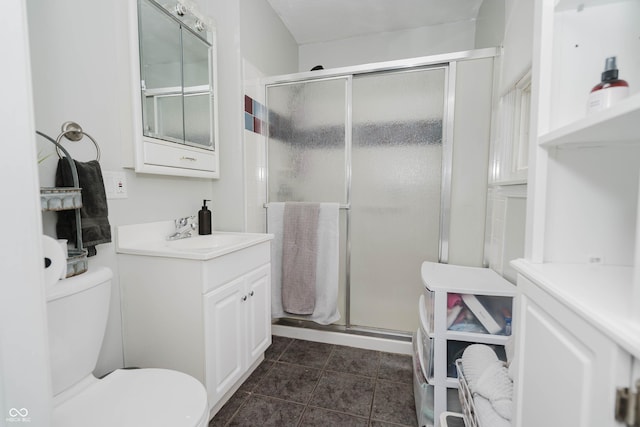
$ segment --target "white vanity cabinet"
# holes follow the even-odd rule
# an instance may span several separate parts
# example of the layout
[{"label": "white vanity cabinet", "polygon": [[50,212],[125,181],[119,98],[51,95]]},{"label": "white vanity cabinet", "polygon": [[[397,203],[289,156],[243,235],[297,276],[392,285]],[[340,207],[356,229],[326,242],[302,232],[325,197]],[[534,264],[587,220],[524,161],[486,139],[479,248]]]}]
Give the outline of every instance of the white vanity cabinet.
[{"label": "white vanity cabinet", "polygon": [[518,407],[513,425],[523,427],[552,426],[625,426],[615,421],[616,389],[629,386],[631,376],[632,358],[629,352],[622,348],[609,336],[590,324],[531,280],[521,276],[518,282],[521,294],[519,310],[519,368],[520,375],[517,382]]},{"label": "white vanity cabinet", "polygon": [[[205,249],[196,248],[176,249],[166,242],[138,242],[120,237],[117,250],[122,303],[124,355],[125,367],[153,367],[173,369],[192,375],[203,383],[207,390],[211,414],[215,413],[263,359],[264,352],[271,343],[270,288],[270,241],[272,236],[267,234],[231,233],[229,238],[248,236],[249,241],[228,248],[218,247],[208,256]],[[175,242],[176,245],[189,244],[205,237],[200,236]],[[118,235],[123,236],[122,229],[135,226],[119,227]]]},{"label": "white vanity cabinet", "polygon": [[[638,23],[640,19],[640,3],[636,0],[536,0],[532,84],[531,149],[529,157],[526,246],[524,259],[512,263],[518,273],[518,301],[516,341],[516,356],[519,360],[515,382],[516,406],[514,426],[525,427],[548,425],[603,427],[633,425],[616,416],[616,399],[620,389],[633,386],[638,377],[633,370],[634,358],[640,357],[640,274],[638,183],[640,164],[640,56],[638,46]],[[587,113],[587,103],[590,91],[600,80],[606,58],[616,55],[620,78],[629,81],[629,97],[602,111]]]},{"label": "white vanity cabinet", "polygon": [[222,286],[204,295],[205,353],[212,355],[210,368],[206,373],[206,380],[210,401],[219,401],[262,355],[271,342],[270,303],[270,265],[265,265]]}]

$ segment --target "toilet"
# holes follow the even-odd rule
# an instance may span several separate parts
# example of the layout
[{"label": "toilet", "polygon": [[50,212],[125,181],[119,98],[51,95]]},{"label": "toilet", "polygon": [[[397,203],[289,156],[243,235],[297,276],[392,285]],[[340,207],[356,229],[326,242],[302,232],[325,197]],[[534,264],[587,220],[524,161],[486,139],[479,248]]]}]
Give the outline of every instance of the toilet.
[{"label": "toilet", "polygon": [[75,277],[58,281],[47,289],[47,310],[51,359],[53,399],[52,427],[67,427],[206,427],[209,413],[206,390],[198,380],[186,374],[172,370],[151,368],[139,369],[118,369],[99,380],[93,374],[101,347],[108,318],[112,273],[108,268],[98,267]]}]

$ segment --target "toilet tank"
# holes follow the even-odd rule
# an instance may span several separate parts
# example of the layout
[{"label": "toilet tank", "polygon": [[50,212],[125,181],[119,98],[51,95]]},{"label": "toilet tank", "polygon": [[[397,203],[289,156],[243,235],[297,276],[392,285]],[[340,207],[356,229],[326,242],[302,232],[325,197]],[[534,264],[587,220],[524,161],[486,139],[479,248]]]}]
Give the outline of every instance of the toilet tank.
[{"label": "toilet tank", "polygon": [[48,328],[53,392],[54,396],[74,385],[91,374],[95,368],[105,332],[109,309],[112,273],[110,269],[103,267],[98,267],[77,276],[57,282],[46,290]]}]

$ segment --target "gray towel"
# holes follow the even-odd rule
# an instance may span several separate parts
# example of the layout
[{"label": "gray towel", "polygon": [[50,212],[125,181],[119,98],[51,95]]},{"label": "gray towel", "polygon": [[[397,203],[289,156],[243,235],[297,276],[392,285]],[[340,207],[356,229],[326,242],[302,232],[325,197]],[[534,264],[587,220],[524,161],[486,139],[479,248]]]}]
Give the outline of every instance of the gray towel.
[{"label": "gray towel", "polygon": [[283,226],[282,283],[282,300],[284,311],[293,314],[306,315],[314,313],[315,303],[316,269],[317,261],[317,230],[320,205],[316,203],[285,203]]},{"label": "gray towel", "polygon": [[[79,162],[74,160],[78,175],[79,185],[82,189],[82,197],[83,205],[80,210],[81,218],[82,244],[88,251],[88,256],[96,255],[95,245],[111,242],[111,230],[108,218],[108,209],[104,184],[100,164],[95,160],[87,162]],[[75,211],[59,211],[56,229],[58,238],[68,239],[72,243],[76,243],[76,234]],[[55,181],[57,187],[73,187],[73,179],[68,161],[64,158],[59,160]]]}]

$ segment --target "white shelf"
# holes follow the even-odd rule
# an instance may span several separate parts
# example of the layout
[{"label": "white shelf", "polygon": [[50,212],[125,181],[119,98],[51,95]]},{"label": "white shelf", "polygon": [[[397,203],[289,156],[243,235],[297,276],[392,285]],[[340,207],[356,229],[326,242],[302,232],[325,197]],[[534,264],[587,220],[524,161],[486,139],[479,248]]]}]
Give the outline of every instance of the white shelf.
[{"label": "white shelf", "polygon": [[623,143],[640,143],[640,93],[636,93],[614,105],[609,109],[594,113],[580,120],[539,136],[539,145],[545,147],[578,146],[602,146]]},{"label": "white shelf", "polygon": [[453,331],[446,331],[445,337],[447,341],[459,341],[484,344],[505,345],[509,337],[510,336],[503,335],[476,333],[463,332]]},{"label": "white shelf", "polygon": [[459,383],[458,378],[455,378],[447,377],[446,382],[446,387],[449,388],[453,388],[458,389],[459,387]]},{"label": "white shelf", "polygon": [[576,10],[581,7],[589,7],[614,3],[622,1],[620,0],[557,0],[555,8],[556,11],[571,10],[573,9]]},{"label": "white shelf", "polygon": [[634,310],[638,308],[631,299],[633,284],[633,267],[592,264],[579,264],[533,263],[521,259],[511,262],[515,269],[537,283],[540,287],[589,323],[607,335],[620,346],[635,356],[640,358],[640,323],[634,319]]},{"label": "white shelf", "polygon": [[494,296],[514,296],[516,292],[516,287],[491,269],[487,268],[482,268],[461,266],[429,262],[424,262],[421,267],[421,275],[424,284],[430,291],[445,291],[449,293],[455,293]]}]

